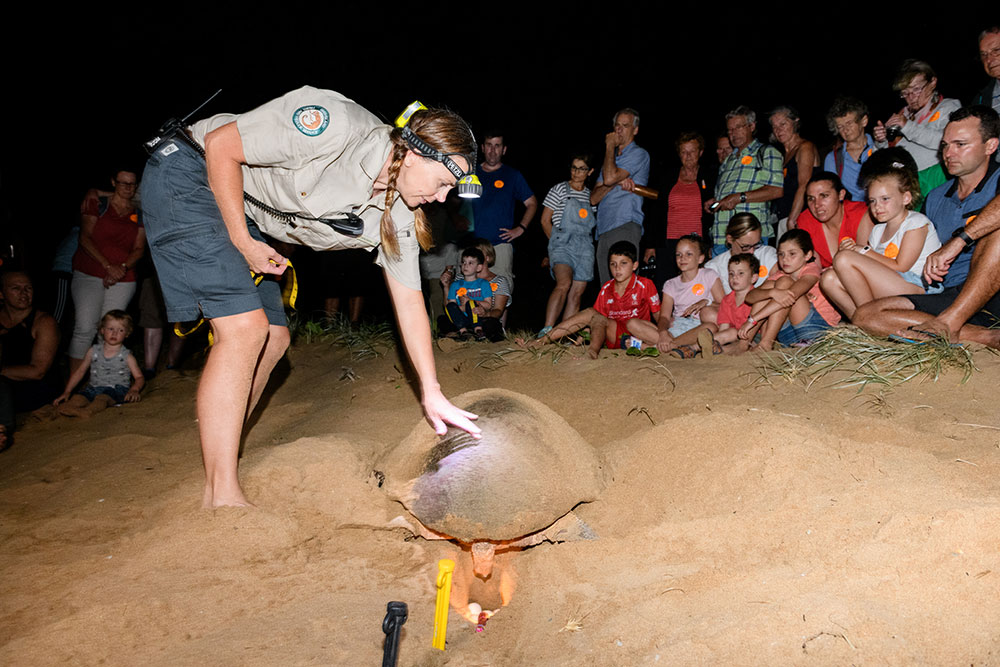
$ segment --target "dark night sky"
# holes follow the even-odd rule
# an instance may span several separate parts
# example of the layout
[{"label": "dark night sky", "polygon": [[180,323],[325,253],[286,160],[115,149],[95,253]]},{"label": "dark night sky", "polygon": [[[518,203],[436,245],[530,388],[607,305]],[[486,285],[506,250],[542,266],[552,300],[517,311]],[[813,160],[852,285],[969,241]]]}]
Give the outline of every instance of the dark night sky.
[{"label": "dark night sky", "polygon": [[805,10],[742,17],[719,6],[681,16],[659,4],[576,3],[494,3],[500,15],[481,8],[462,15],[456,2],[446,12],[423,9],[416,3],[353,10],[350,25],[340,3],[300,16],[292,4],[278,15],[233,19],[220,11],[199,9],[197,17],[159,21],[147,10],[73,16],[67,28],[54,29],[40,21],[21,24],[26,40],[4,42],[6,157],[0,166],[5,236],[20,235],[38,258],[70,226],[85,188],[104,185],[114,164],[142,165],[140,146],[168,116],[183,116],[219,87],[224,91],[200,116],[226,111],[240,112],[305,83],[338,90],[389,120],[413,99],[458,110],[480,134],[488,124],[502,126],[509,137],[507,162],[521,169],[540,199],[554,182],[565,179],[567,155],[577,149],[600,152],[615,109],[628,105],[639,109],[642,119],[637,142],[651,152],[655,170],[676,160],[671,141],[682,129],[700,129],[707,137],[722,128],[724,112],[744,102],[762,113],[779,103],[797,106],[805,119],[803,134],[823,147],[831,141],[822,116],[836,94],[855,94],[867,102],[877,120],[902,106],[890,87],[895,67],[908,56],[927,60],[937,69],[941,93],[967,101],[986,81],[977,56],[976,35],[984,24],[974,19],[949,19],[937,11],[926,19],[857,18],[851,30],[838,26],[845,14],[818,15],[818,3]]}]

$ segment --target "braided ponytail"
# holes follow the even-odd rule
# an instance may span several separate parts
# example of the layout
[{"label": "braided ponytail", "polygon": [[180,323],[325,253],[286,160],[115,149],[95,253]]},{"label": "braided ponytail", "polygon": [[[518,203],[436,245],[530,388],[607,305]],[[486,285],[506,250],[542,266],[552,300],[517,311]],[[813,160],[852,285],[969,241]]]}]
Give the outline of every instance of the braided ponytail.
[{"label": "braided ponytail", "polygon": [[[455,113],[441,109],[423,109],[413,114],[408,124],[411,130],[433,147],[443,152],[470,155],[475,154],[475,140],[467,124]],[[388,169],[388,181],[385,198],[385,209],[380,220],[380,237],[385,254],[393,260],[401,257],[395,227],[391,217],[391,209],[398,195],[396,183],[405,156],[409,147],[403,139],[401,128],[394,128],[390,134],[392,145],[392,160]],[[414,212],[416,237],[421,248],[428,249],[433,245],[430,225],[423,210],[418,207]]]}]

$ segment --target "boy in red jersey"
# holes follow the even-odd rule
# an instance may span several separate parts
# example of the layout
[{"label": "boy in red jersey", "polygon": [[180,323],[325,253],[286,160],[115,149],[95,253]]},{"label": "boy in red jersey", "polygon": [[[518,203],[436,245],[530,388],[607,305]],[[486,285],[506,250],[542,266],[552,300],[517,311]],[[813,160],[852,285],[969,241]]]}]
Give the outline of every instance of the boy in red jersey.
[{"label": "boy in red jersey", "polygon": [[627,340],[630,336],[640,340],[647,349],[655,350],[658,339],[658,329],[649,317],[658,317],[660,301],[657,289],[650,280],[634,274],[638,267],[636,246],[628,241],[618,241],[609,250],[609,267],[613,278],[604,284],[593,307],[581,311],[557,325],[544,336],[528,346],[536,347],[574,333],[589,326],[591,333],[588,355],[595,360],[601,348],[617,349],[628,346]]}]

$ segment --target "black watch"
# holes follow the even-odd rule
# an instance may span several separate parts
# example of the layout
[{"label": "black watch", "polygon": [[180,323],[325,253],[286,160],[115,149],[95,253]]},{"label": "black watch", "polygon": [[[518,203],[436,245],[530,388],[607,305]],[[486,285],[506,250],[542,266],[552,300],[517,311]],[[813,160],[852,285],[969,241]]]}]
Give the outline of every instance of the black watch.
[{"label": "black watch", "polygon": [[747,201],[747,194],[748,193],[744,192],[740,194],[740,203],[746,203]]},{"label": "black watch", "polygon": [[953,238],[959,238],[963,240],[967,247],[972,245],[976,242],[966,232],[964,228],[958,228],[952,235]]}]

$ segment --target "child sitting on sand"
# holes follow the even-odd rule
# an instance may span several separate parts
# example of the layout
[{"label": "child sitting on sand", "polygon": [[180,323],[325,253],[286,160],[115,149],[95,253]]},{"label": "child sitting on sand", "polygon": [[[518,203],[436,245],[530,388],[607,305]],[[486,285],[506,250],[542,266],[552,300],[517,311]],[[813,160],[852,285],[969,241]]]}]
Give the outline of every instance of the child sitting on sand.
[{"label": "child sitting on sand", "polygon": [[477,305],[484,305],[488,310],[492,308],[494,287],[490,281],[476,277],[482,270],[486,261],[483,252],[475,247],[465,248],[461,255],[461,277],[453,281],[450,286],[446,306],[446,311],[450,319],[458,329],[458,337],[461,341],[468,337],[470,327],[477,340],[485,340],[486,336],[476,314],[473,310]]},{"label": "child sitting on sand", "polygon": [[[701,236],[692,234],[681,237],[676,243],[675,258],[681,274],[664,282],[662,298],[662,311],[658,324],[659,333],[657,347],[663,353],[697,342],[700,333],[714,331],[716,327],[711,323],[702,323],[699,313],[706,306],[720,302],[724,294],[721,279],[714,270],[703,267],[708,249]],[[679,350],[678,355],[684,356]]]},{"label": "child sitting on sand", "polygon": [[744,300],[752,305],[751,314],[738,332],[739,339],[752,341],[759,328],[761,336],[759,349],[771,351],[775,340],[784,345],[811,342],[826,330],[839,322],[840,316],[824,297],[819,288],[820,267],[815,255],[810,234],[800,229],[793,229],[785,233],[779,241],[778,250],[779,267],[763,285],[751,290]]},{"label": "child sitting on sand", "polygon": [[581,311],[553,327],[550,331],[527,346],[533,348],[559,339],[589,326],[591,334],[587,355],[596,360],[601,348],[606,345],[610,350],[629,346],[630,336],[638,340],[655,355],[658,337],[657,328],[650,320],[651,315],[656,317],[660,310],[660,303],[656,288],[651,281],[635,274],[638,264],[636,246],[628,241],[618,241],[612,245],[609,251],[609,267],[613,278],[603,285],[593,307]]},{"label": "child sitting on sand", "polygon": [[[68,380],[65,390],[53,403],[61,414],[68,416],[89,417],[113,405],[125,402],[136,402],[140,400],[140,392],[144,385],[144,377],[136,359],[123,344],[133,328],[132,317],[122,310],[112,310],[104,315],[100,323],[99,333],[103,341],[94,345]],[[89,368],[90,378],[87,388],[69,397],[73,389],[83,378]]]},{"label": "child sitting on sand", "polygon": [[690,358],[700,351],[703,358],[709,358],[715,353],[738,354],[746,351],[749,347],[749,341],[738,338],[738,331],[746,321],[751,311],[751,305],[745,302],[746,296],[754,286],[761,269],[758,258],[754,254],[742,253],[731,256],[728,263],[728,275],[731,291],[724,296],[718,308],[717,321],[717,331],[706,330],[700,334],[697,342],[674,351],[682,358]]},{"label": "child sitting on sand", "polygon": [[852,318],[857,308],[875,299],[896,295],[923,294],[926,287],[921,274],[928,256],[942,246],[935,228],[929,217],[911,209],[921,194],[917,173],[906,169],[901,162],[893,162],[869,179],[867,192],[870,216],[878,222],[871,231],[866,245],[858,245],[849,237],[840,242],[839,251],[833,258],[833,266],[821,277],[821,289],[848,318]]}]

